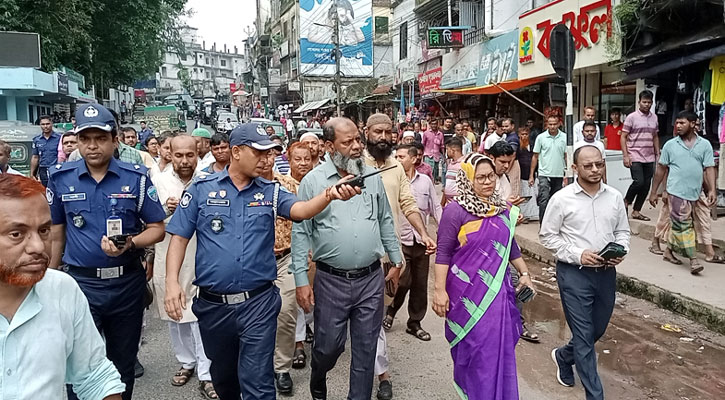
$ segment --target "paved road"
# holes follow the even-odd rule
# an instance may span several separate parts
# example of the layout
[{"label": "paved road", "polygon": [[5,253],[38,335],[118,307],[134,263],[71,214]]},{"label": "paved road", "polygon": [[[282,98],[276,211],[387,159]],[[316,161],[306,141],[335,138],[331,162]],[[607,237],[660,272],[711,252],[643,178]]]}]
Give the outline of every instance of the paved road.
[{"label": "paved road", "polygon": [[[597,346],[601,373],[608,399],[694,399],[708,400],[725,398],[725,337],[710,333],[701,326],[639,300],[623,296],[618,298],[613,320],[606,335]],[[432,342],[422,342],[405,333],[406,311],[402,310],[388,336],[395,398],[400,400],[457,399],[451,383],[452,367],[448,346],[443,335],[443,320],[429,312],[422,324],[432,335]],[[545,266],[529,261],[541,293],[525,310],[525,315],[543,338],[540,344],[519,342],[517,349],[520,395],[521,399],[547,399],[578,400],[584,397],[580,382],[573,388],[563,388],[556,383],[549,355],[552,348],[564,342],[570,336],[562,315],[557,291]],[[136,384],[136,399],[201,399],[195,377],[185,387],[175,388],[169,384],[170,377],[178,367],[172,355],[166,325],[149,314],[145,345],[141,349],[140,358],[147,372]],[[340,358],[337,368],[330,373],[328,386],[330,399],[345,399],[351,354],[347,350]],[[294,396],[280,399],[309,399],[308,386],[309,368],[302,370],[293,370],[292,375],[296,386]],[[678,333],[665,331],[659,327],[666,323],[677,325],[682,331]]]}]

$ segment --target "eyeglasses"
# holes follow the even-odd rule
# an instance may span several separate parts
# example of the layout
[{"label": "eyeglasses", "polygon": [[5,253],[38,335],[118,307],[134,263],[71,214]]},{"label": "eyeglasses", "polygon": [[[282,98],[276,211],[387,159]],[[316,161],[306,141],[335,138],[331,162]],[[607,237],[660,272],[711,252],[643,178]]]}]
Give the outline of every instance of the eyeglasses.
[{"label": "eyeglasses", "polygon": [[580,165],[583,169],[588,171],[593,169],[593,168],[595,165],[598,170],[605,168],[606,164],[606,162],[602,161],[598,161],[600,162],[596,162],[587,164]]},{"label": "eyeglasses", "polygon": [[474,178],[477,184],[484,184],[489,181],[495,184],[497,176],[495,172],[493,172],[487,175],[476,175],[475,178]]}]

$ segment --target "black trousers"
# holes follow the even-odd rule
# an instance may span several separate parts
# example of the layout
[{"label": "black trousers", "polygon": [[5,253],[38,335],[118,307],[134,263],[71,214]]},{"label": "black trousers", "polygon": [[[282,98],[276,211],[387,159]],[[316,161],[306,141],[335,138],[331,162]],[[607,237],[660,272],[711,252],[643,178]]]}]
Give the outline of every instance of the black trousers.
[{"label": "black trousers", "polygon": [[655,163],[652,162],[648,163],[632,162],[630,169],[631,176],[633,180],[626,194],[625,199],[628,204],[634,204],[632,208],[636,211],[641,211],[650,189],[651,183],[655,170]]},{"label": "black trousers", "polygon": [[402,245],[402,248],[406,266],[400,278],[400,281],[391,305],[387,308],[387,314],[394,317],[404,304],[406,295],[410,292],[408,303],[408,307],[409,317],[407,323],[408,328],[415,328],[420,327],[420,323],[426,314],[427,308],[427,289],[428,281],[430,256],[425,254],[426,247],[419,243],[415,243],[411,246]]},{"label": "black trousers", "polygon": [[[105,340],[108,359],[115,365],[121,376],[121,381],[127,386],[122,396],[123,400],[131,400],[134,386],[134,366],[137,355],[142,326],[146,280],[143,270],[139,271],[113,279],[106,279],[92,278],[74,275],[69,272],[76,280],[88,300],[91,313],[97,328]],[[78,400],[69,385],[68,390],[68,400]]]},{"label": "black trousers", "polygon": [[38,167],[38,176],[39,178],[41,183],[46,187],[48,186],[49,176],[49,168],[47,167]]},{"label": "black trousers", "polygon": [[550,198],[558,191],[562,188],[563,182],[563,178],[559,177],[552,177],[538,176],[539,180],[537,202],[539,209],[539,222],[543,222],[544,215]]},{"label": "black trousers", "polygon": [[597,359],[594,344],[602,337],[605,332],[614,308],[616,292],[616,268],[599,268],[581,267],[559,261],[556,268],[558,285],[565,317],[572,334],[571,340],[559,350],[562,360],[569,365],[575,365],[585,390],[587,400],[604,400],[603,388],[597,370]]}]

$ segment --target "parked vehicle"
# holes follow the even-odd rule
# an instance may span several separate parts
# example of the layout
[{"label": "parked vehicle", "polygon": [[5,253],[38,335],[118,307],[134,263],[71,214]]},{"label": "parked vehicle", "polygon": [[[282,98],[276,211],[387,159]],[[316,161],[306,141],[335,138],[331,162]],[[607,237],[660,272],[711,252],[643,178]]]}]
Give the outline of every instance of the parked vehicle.
[{"label": "parked vehicle", "polygon": [[213,127],[216,132],[221,133],[229,133],[232,131],[225,126],[228,118],[232,125],[232,129],[238,125],[239,125],[239,121],[236,115],[230,112],[219,112],[216,119],[214,120]]},{"label": "parked vehicle", "polygon": [[148,107],[144,108],[144,112],[143,119],[152,130],[159,133],[165,130],[178,131],[185,132],[187,127],[184,111],[177,109],[177,107],[172,105],[166,105],[164,106]]}]

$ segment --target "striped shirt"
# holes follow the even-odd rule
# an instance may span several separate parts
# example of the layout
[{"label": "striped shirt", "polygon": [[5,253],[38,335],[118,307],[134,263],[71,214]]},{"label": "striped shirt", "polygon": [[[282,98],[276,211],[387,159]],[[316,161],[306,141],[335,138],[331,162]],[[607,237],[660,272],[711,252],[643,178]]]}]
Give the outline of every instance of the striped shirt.
[{"label": "striped shirt", "polygon": [[631,162],[650,163],[656,161],[654,145],[654,138],[658,133],[658,120],[656,115],[651,112],[645,114],[638,109],[634,112],[628,115],[623,126],[622,132],[627,134],[627,139],[626,143]]}]

